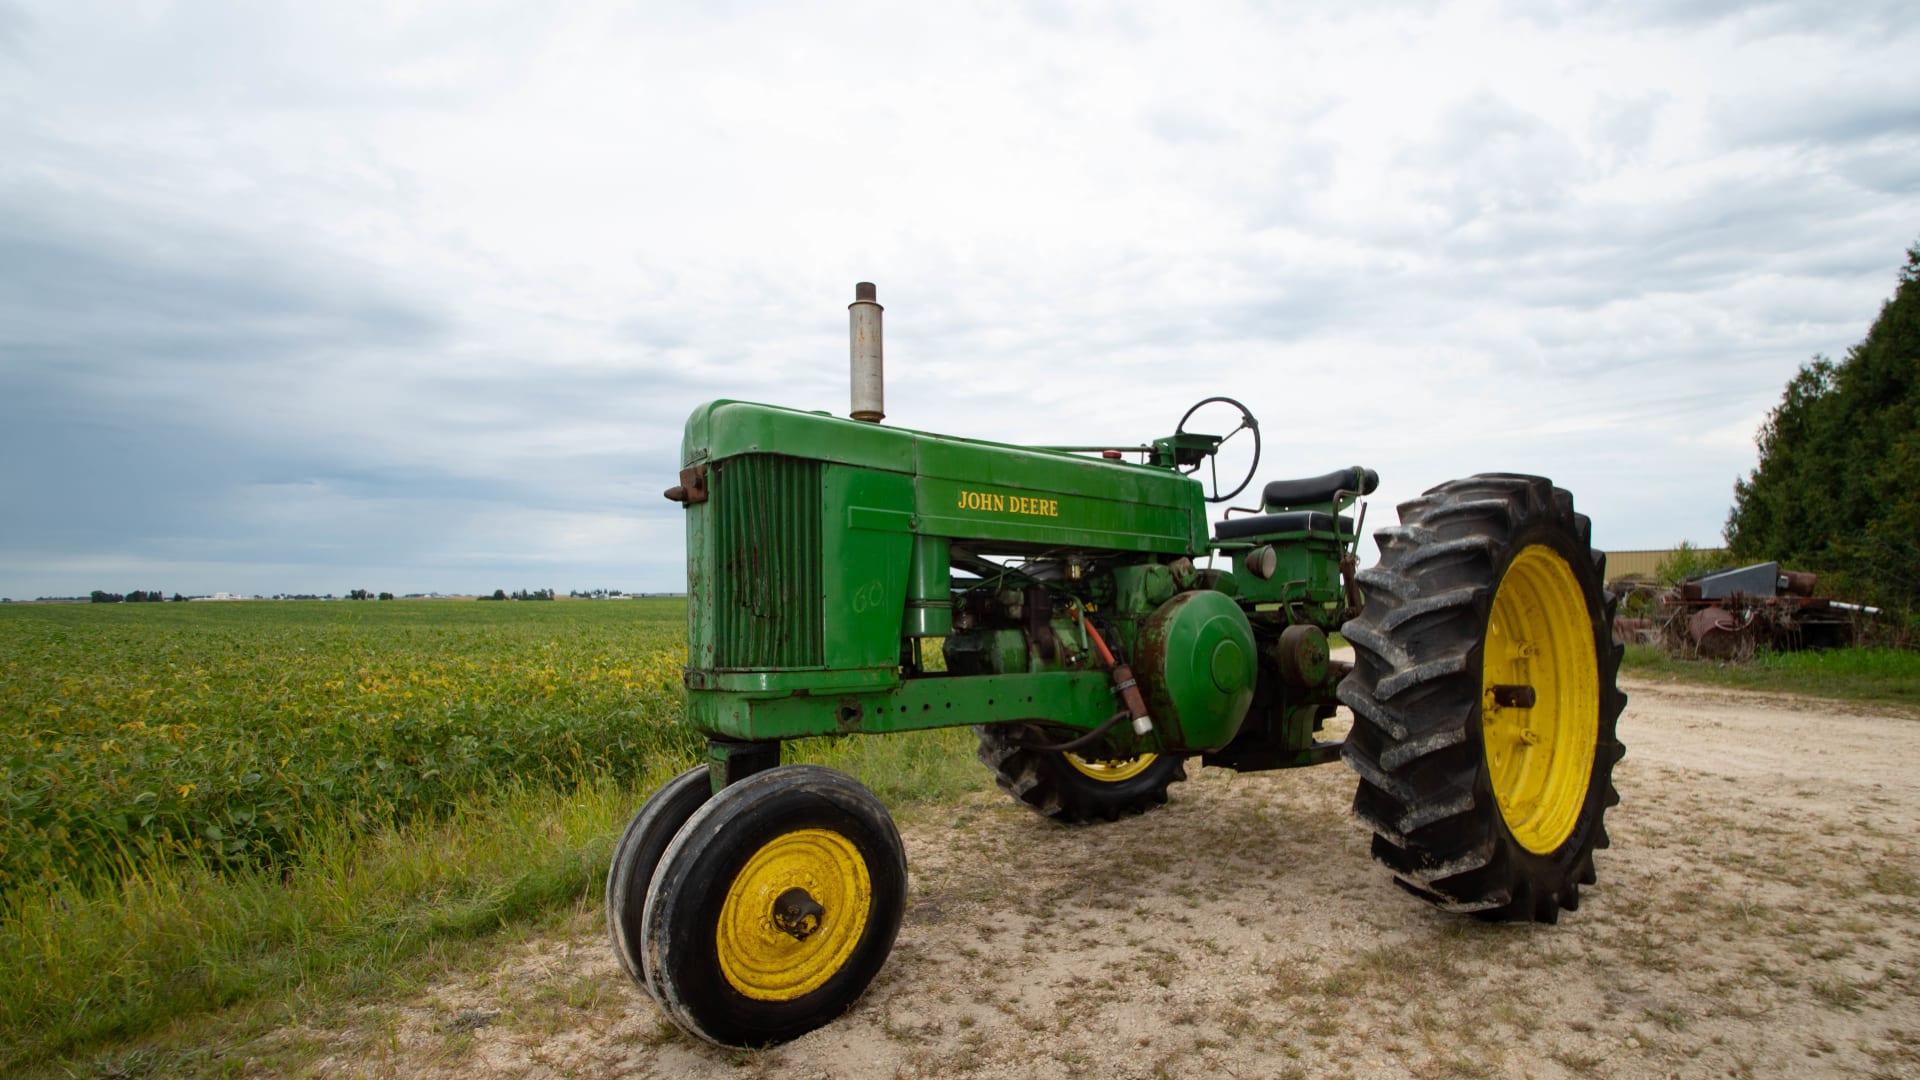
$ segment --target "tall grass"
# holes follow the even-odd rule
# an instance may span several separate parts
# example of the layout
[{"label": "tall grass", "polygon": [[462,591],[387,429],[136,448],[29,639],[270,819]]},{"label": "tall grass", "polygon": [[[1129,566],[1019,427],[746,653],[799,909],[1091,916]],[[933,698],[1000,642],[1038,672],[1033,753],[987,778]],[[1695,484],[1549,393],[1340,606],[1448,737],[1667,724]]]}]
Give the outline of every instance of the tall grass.
[{"label": "tall grass", "polygon": [[0,968],[13,974],[0,987],[0,1074],[10,1075],[106,1041],[140,1036],[181,1017],[369,969],[383,969],[436,941],[474,936],[538,909],[566,901],[594,888],[630,797],[617,784],[599,781],[566,793],[520,787],[464,798],[444,820],[363,834],[337,824],[315,828],[300,868],[288,873],[257,869],[236,872],[177,858],[154,858],[109,889],[71,884],[18,890],[0,908]]},{"label": "tall grass", "polygon": [[1834,699],[1891,704],[1920,709],[1920,653],[1882,648],[1855,648],[1790,652],[1764,652],[1747,662],[1727,662],[1679,659],[1655,645],[1628,645],[1623,669],[1627,674],[1676,681],[1689,681],[1749,690],[1792,693]]},{"label": "tall grass", "polygon": [[[59,1071],[104,1046],[114,1046],[229,1005],[294,993],[347,993],[385,983],[384,975],[422,951],[487,933],[534,914],[598,898],[614,841],[647,792],[694,761],[685,754],[656,760],[631,787],[604,775],[565,790],[510,783],[461,796],[441,818],[361,831],[338,822],[315,827],[297,867],[232,869],[190,859],[152,857],[107,889],[74,883],[29,886],[0,901],[0,970],[12,973],[0,986],[0,1075]],[[877,737],[807,740],[789,746],[787,761],[810,761],[848,770],[895,808],[992,786],[972,756],[974,737],[963,729]]]}]

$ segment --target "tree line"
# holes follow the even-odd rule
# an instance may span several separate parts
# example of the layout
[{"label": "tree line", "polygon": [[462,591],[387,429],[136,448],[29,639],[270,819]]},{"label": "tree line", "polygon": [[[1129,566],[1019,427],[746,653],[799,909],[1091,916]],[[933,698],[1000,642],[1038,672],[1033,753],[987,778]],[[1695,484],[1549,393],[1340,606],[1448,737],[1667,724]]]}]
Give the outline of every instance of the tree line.
[{"label": "tree line", "polygon": [[[135,590],[128,593],[94,590],[89,594],[93,603],[122,603],[161,602],[169,599],[161,590]],[[522,589],[509,593],[502,589],[477,596],[479,600],[498,601],[520,600],[529,601],[552,601],[557,593],[551,588],[529,590]],[[388,601],[396,598],[393,592],[353,588],[337,599],[348,600],[373,600]],[[630,595],[617,589],[571,590],[568,597],[579,599],[601,599]],[[335,594],[286,594],[273,594],[274,600],[336,600]],[[193,598],[175,592],[170,599],[175,602],[185,602]]]},{"label": "tree line", "polygon": [[[135,590],[126,594],[97,589],[88,594],[92,603],[123,603],[162,602],[169,599],[162,590]],[[377,593],[364,589],[352,589],[342,599],[355,600],[395,600],[395,594],[383,591]],[[321,600],[334,600],[333,594],[275,594],[274,599]],[[176,592],[169,598],[174,602],[185,602],[193,598]]]},{"label": "tree line", "polygon": [[1730,554],[1744,560],[1775,560],[1824,573],[1823,592],[1885,607],[1900,637],[1910,640],[1920,632],[1920,242],[1908,250],[1894,296],[1885,302],[1865,338],[1837,362],[1818,355],[1799,369],[1758,433],[1758,468],[1735,485],[1735,499],[1724,533]]}]

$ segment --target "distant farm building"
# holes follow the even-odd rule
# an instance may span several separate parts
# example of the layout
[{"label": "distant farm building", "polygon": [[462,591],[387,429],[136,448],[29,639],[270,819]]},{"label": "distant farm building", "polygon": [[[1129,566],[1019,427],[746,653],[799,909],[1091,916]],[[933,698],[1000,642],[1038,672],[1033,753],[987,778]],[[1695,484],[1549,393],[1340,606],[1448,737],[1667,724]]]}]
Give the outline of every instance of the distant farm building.
[{"label": "distant farm building", "polygon": [[[1678,554],[1677,549],[1641,549],[1641,550],[1606,551],[1606,576],[1609,581],[1632,579],[1652,582],[1660,565]],[[1717,548],[1698,548],[1693,550],[1697,556],[1709,558],[1720,554],[1724,549]]]}]

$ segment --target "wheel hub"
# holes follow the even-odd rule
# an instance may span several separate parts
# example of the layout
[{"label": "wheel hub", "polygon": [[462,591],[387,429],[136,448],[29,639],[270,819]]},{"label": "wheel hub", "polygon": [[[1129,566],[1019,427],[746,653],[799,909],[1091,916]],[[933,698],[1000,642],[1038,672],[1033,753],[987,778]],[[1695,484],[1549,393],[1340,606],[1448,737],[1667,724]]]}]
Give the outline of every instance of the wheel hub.
[{"label": "wheel hub", "polygon": [[745,997],[767,1001],[790,1001],[817,990],[845,966],[864,932],[872,899],[872,885],[866,864],[855,844],[835,831],[813,827],[775,836],[752,854],[734,878],[716,925],[715,943],[720,969],[729,983]]},{"label": "wheel hub", "polygon": [[826,911],[803,888],[789,888],[775,900],[772,919],[776,928],[802,942],[819,928]]},{"label": "wheel hub", "polygon": [[1483,744],[1496,799],[1509,831],[1527,850],[1540,854],[1552,854],[1572,833],[1583,809],[1594,761],[1599,685],[1591,625],[1580,585],[1567,561],[1551,548],[1537,544],[1526,547],[1514,558],[1497,589],[1488,623],[1483,660]]}]

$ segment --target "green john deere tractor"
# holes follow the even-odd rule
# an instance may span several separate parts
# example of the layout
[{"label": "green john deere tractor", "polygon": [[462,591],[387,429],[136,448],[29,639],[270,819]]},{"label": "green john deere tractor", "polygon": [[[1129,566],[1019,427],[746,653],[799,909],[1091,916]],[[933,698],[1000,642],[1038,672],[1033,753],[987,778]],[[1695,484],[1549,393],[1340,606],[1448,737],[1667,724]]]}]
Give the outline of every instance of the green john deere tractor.
[{"label": "green john deere tractor", "polygon": [[[1245,771],[1346,761],[1359,776],[1353,811],[1373,830],[1372,853],[1407,891],[1443,908],[1493,919],[1555,921],[1594,879],[1593,849],[1605,846],[1622,697],[1602,559],[1568,493],[1540,477],[1495,472],[1442,484],[1399,506],[1400,523],[1376,532],[1381,562],[1358,570],[1359,525],[1348,513],[1378,482],[1365,467],[1267,483],[1250,511],[1209,512],[1249,485],[1258,463],[1259,426],[1235,401],[1208,398],[1209,410],[1239,409],[1226,436],[1189,430],[1197,405],[1170,435],[1140,446],[1032,447],[944,436],[882,425],[880,306],[865,282],[851,305],[854,419],[723,399],[697,408],[686,424],[679,483],[666,493],[686,511],[689,610],[686,720],[708,739],[708,760],[655,791],[620,838],[606,887],[609,932],[623,967],[685,1031],[721,1045],[758,1046],[790,1040],[844,1013],[884,964],[905,912],[908,870],[898,833],[881,803],[849,776],[816,766],[780,764],[783,739],[973,725],[983,761],[1011,797],[1061,823],[1111,820],[1161,805],[1189,759]],[[1246,478],[1228,491],[1210,467],[1225,442],[1253,451]],[[1340,703],[1354,716],[1344,741],[1321,731]],[[1338,630],[1355,649],[1351,663],[1330,657],[1328,636]]]}]

